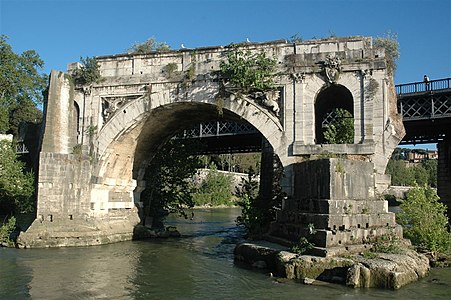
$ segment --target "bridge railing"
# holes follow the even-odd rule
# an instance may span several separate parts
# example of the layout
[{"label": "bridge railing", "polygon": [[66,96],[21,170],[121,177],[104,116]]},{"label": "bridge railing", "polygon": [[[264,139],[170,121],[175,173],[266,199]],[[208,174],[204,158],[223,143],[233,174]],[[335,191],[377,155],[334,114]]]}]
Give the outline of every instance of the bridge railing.
[{"label": "bridge railing", "polygon": [[16,153],[19,154],[28,154],[29,152],[29,151],[26,146],[23,142],[18,142],[16,145]]},{"label": "bridge railing", "polygon": [[423,82],[417,82],[405,84],[396,85],[396,91],[397,95],[417,93],[432,91],[437,91],[442,90],[451,89],[451,78],[444,78],[446,79],[432,80],[427,82],[421,81]]},{"label": "bridge railing", "polygon": [[231,135],[246,134],[251,134],[259,132],[252,126],[246,124],[227,121],[212,121],[210,122],[202,123],[190,129],[184,131],[179,135],[175,138],[195,138],[210,137]]}]

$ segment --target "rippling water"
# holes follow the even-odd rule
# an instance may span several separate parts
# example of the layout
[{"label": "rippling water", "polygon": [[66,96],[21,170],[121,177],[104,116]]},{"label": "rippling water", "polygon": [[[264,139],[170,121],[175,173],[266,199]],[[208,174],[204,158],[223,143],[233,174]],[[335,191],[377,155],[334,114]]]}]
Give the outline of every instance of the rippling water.
[{"label": "rippling water", "polygon": [[434,269],[429,277],[396,291],[372,289],[352,289],[338,285],[316,286],[307,286],[294,282],[269,277],[263,272],[257,272],[235,265],[233,261],[233,250],[236,243],[242,239],[243,231],[235,226],[234,220],[239,211],[238,209],[211,209],[209,210],[196,210],[194,220],[170,219],[169,223],[178,227],[183,236],[176,239],[162,239],[120,243],[101,246],[78,248],[18,250],[14,249],[0,249],[0,299],[193,299],[382,299],[448,299],[451,294],[451,269]]}]

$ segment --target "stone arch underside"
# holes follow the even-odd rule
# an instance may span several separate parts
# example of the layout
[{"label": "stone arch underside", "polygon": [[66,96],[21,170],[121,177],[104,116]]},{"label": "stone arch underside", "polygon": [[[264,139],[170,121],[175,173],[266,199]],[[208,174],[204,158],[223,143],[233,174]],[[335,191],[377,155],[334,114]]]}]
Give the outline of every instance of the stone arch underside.
[{"label": "stone arch underside", "polygon": [[287,151],[286,140],[283,129],[278,119],[273,114],[250,99],[242,98],[232,100],[225,99],[223,105],[223,115],[219,116],[215,95],[217,90],[213,89],[193,87],[188,97],[181,101],[174,101],[170,96],[173,91],[161,90],[148,97],[144,96],[127,104],[107,122],[99,132],[97,142],[98,166],[94,173],[97,183],[110,186],[116,191],[130,192],[135,190],[135,195],[140,192],[138,187],[148,164],[158,150],[162,146],[176,133],[181,130],[186,129],[197,123],[204,122],[221,118],[234,121],[251,123],[268,140],[283,163],[287,161]]}]

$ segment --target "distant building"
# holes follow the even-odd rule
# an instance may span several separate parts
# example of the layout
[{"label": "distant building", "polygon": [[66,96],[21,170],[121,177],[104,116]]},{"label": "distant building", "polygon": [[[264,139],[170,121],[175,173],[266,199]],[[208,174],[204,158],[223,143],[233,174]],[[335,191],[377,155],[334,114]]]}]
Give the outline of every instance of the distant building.
[{"label": "distant building", "polygon": [[409,162],[411,162],[415,163],[420,162],[424,160],[434,159],[438,159],[438,151],[436,150],[429,150],[417,149],[413,149],[408,153],[408,157],[407,158]]}]

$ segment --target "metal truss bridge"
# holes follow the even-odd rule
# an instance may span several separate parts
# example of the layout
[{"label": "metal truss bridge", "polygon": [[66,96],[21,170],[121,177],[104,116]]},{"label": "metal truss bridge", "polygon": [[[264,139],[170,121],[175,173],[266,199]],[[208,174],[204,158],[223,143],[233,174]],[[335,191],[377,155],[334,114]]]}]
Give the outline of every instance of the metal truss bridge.
[{"label": "metal truss bridge", "polygon": [[443,140],[447,136],[449,137],[451,133],[451,78],[436,80],[425,82],[418,82],[396,85],[396,91],[398,99],[398,111],[403,115],[403,121],[406,131],[406,135],[400,144],[412,144],[435,143]]},{"label": "metal truss bridge", "polygon": [[[396,91],[398,99],[398,111],[402,114],[404,125],[406,129],[406,135],[400,144],[413,144],[436,143],[443,140],[446,135],[450,136],[451,126],[451,77],[446,79],[434,80],[427,82],[418,82],[396,85]],[[252,125],[227,121],[212,121],[205,123],[199,124],[177,136],[177,138],[200,138],[206,145],[205,153],[244,152],[252,152],[261,150],[261,135]]]}]

